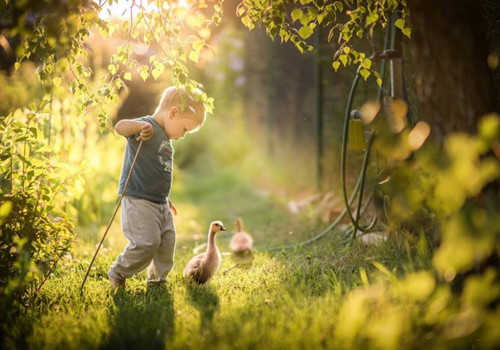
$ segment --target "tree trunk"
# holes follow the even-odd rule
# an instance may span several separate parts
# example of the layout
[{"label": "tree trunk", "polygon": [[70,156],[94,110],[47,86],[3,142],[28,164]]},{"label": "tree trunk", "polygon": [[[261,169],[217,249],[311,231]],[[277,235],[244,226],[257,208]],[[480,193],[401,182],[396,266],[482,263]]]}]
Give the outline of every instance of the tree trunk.
[{"label": "tree trunk", "polygon": [[425,121],[430,125],[434,137],[440,140],[448,133],[456,131],[475,132],[478,120],[485,114],[498,111],[499,96],[495,87],[493,71],[486,62],[490,51],[487,39],[485,22],[482,14],[481,1],[473,0],[437,0],[431,1],[409,0],[412,42],[411,59],[413,63],[411,78],[415,84],[415,91],[420,113],[419,119]]}]

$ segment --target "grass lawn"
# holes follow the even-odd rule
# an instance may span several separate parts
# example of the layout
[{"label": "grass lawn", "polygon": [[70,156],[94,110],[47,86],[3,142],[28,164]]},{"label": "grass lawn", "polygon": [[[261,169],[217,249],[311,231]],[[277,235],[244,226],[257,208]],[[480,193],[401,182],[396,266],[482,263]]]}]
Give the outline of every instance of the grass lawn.
[{"label": "grass lawn", "polygon": [[[104,228],[97,234],[90,229],[79,229],[80,242],[45,285],[36,303],[19,320],[13,331],[20,341],[6,346],[36,349],[267,349],[396,348],[428,342],[438,346],[441,342],[428,335],[429,339],[418,340],[426,330],[415,331],[414,315],[418,315],[419,293],[425,298],[430,294],[420,283],[430,280],[424,275],[417,278],[418,290],[416,298],[402,299],[396,291],[409,285],[397,282],[399,277],[422,268],[426,263],[391,240],[376,246],[365,246],[359,243],[349,248],[343,245],[340,232],[332,232],[314,244],[291,250],[268,252],[266,248],[300,241],[311,237],[328,225],[308,213],[293,215],[287,209],[285,199],[257,188],[231,171],[222,169],[207,176],[196,176],[178,173],[173,198],[179,214],[175,219],[178,233],[175,265],[165,285],[147,288],[145,271],[128,280],[126,289],[113,293],[106,276],[109,266],[127,243],[120,232],[119,218],[115,221],[87,281],[83,295],[78,292],[81,281]],[[192,286],[181,278],[182,269],[193,254],[193,249],[205,242],[209,222],[217,219],[223,221],[229,231],[216,237],[218,246],[223,253],[222,265],[216,275],[206,286]],[[238,259],[227,253],[236,215],[243,218],[246,230],[254,235],[255,251],[250,259]]]}]

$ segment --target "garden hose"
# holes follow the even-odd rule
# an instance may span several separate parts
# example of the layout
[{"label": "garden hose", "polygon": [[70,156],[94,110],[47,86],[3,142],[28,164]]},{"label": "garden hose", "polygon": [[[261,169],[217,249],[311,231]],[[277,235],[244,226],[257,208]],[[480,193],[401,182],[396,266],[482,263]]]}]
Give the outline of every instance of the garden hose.
[{"label": "garden hose", "polygon": [[354,230],[352,239],[352,243],[356,237],[356,232],[357,234],[358,229],[363,232],[365,232],[370,228],[363,228],[359,226],[359,220],[361,216],[361,207],[364,189],[366,173],[371,148],[373,140],[374,140],[375,132],[372,132],[368,141],[366,149],[364,156],[362,168],[362,176],[361,174],[362,179],[360,187],[358,200],[358,204],[356,212],[356,216],[354,225]]},{"label": "garden hose", "polygon": [[108,224],[101,240],[97,247],[92,259],[90,263],[80,287],[80,293],[83,293],[83,289],[88,276],[92,266],[101,247],[106,237],[112,223],[115,217],[123,199],[125,195],[128,184],[134,167],[141,148],[143,143],[143,139],[141,139],[130,169],[128,174],[126,180],[122,193],[117,204],[110,220]]},{"label": "garden hose", "polygon": [[[366,227],[359,226],[359,219],[362,215],[360,211],[361,207],[366,173],[371,147],[376,132],[372,132],[368,141],[364,157],[361,172],[361,185],[356,214],[356,218],[354,218],[350,210],[347,200],[347,193],[345,181],[345,169],[347,146],[347,141],[346,139],[349,134],[349,122],[354,94],[356,88],[360,77],[360,74],[361,64],[357,70],[351,89],[349,96],[345,114],[343,136],[341,160],[341,182],[344,202],[351,222],[353,227],[353,232],[351,240],[351,245],[356,238],[357,230],[364,233],[373,228],[377,218],[376,215],[371,223]],[[391,59],[398,56],[398,52],[394,50],[395,41],[394,20],[394,13],[387,28],[384,40],[384,52],[380,55],[374,55],[374,58],[381,58],[381,77],[384,78],[386,65],[386,59]],[[382,103],[383,90],[380,87],[377,96],[377,100]],[[389,41],[390,39],[390,49],[388,49]]]},{"label": "garden hose", "polygon": [[[352,230],[351,245],[354,241],[358,231],[366,233],[374,227],[377,221],[377,215],[375,215],[369,224],[363,227],[359,224],[359,220],[371,201],[371,197],[362,209],[363,194],[370,153],[373,141],[375,136],[375,132],[371,133],[366,146],[360,175],[351,195],[348,200],[345,180],[346,170],[346,158],[349,130],[349,125],[354,95],[360,76],[361,64],[357,70],[349,94],[345,113],[344,124],[342,139],[341,164],[341,178],[342,196],[345,207],[333,223],[320,233],[312,238],[295,244],[275,247],[265,249],[265,251],[274,251],[294,248],[312,243],[318,240],[338,225],[338,224],[347,213],[352,224],[351,229],[346,232],[346,238],[350,235],[349,231]],[[395,38],[394,23],[394,14],[386,30],[384,41],[384,52],[380,55],[374,55],[373,59],[381,58],[381,74],[383,80],[386,66],[386,59],[392,59],[397,52],[394,49]],[[359,195],[355,219],[350,208],[359,190]],[[378,92],[377,101],[382,102],[383,91],[381,87]],[[389,44],[391,48],[388,49]]]},{"label": "garden hose", "polygon": [[342,139],[341,164],[341,179],[342,197],[344,201],[346,212],[348,214],[349,218],[355,229],[353,237],[354,237],[357,230],[364,232],[366,230],[359,226],[358,223],[360,215],[359,210],[361,205],[365,179],[368,159],[370,150],[374,136],[374,133],[371,134],[369,141],[365,150],[364,160],[360,176],[360,190],[361,190],[358,202],[358,211],[355,219],[350,209],[350,205],[348,200],[347,191],[345,180],[346,174],[346,159],[349,128],[349,121],[351,117],[351,111],[355,92],[360,76],[360,72],[361,66],[359,66],[352,84],[347,103],[344,120],[344,125]]}]

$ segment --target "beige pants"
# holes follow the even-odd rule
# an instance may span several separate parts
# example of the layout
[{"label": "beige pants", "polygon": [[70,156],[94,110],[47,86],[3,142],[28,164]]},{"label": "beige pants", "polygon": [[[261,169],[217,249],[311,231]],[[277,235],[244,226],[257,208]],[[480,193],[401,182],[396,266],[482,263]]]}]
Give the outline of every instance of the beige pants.
[{"label": "beige pants", "polygon": [[124,280],[145,269],[149,264],[148,273],[148,282],[164,282],[168,273],[172,269],[174,262],[174,255],[176,239],[176,233],[172,215],[168,204],[159,204],[147,200],[126,196],[122,200],[121,216],[122,228],[124,234],[129,241],[123,252],[120,254],[112,265],[108,273],[113,277]]}]

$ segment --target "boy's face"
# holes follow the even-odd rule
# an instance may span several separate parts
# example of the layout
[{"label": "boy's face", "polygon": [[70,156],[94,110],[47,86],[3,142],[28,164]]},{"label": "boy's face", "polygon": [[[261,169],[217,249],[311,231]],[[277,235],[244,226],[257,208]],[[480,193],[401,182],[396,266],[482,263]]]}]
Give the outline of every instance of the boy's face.
[{"label": "boy's face", "polygon": [[176,140],[181,139],[188,133],[200,127],[203,122],[199,121],[192,116],[190,111],[181,112],[175,107],[171,108],[165,121],[164,122],[164,129],[170,139]]}]

